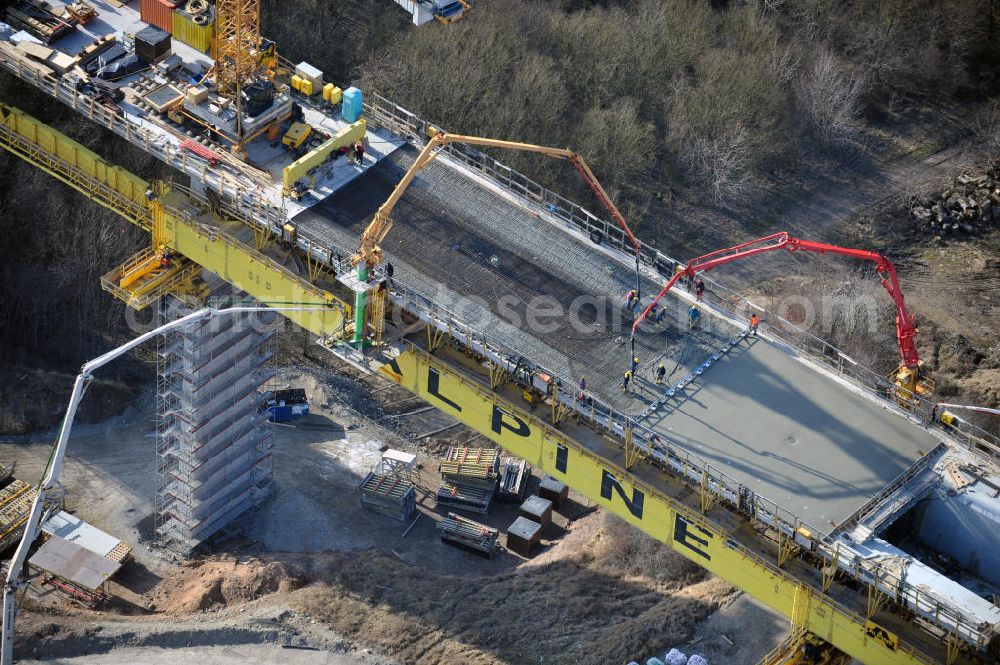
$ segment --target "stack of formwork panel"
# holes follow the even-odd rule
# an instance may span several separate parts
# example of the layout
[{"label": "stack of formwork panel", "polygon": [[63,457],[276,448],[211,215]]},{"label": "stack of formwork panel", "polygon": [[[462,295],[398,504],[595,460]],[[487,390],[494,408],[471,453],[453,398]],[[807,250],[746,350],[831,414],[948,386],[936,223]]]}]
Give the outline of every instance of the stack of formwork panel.
[{"label": "stack of formwork panel", "polygon": [[56,512],[40,526],[42,531],[48,537],[58,537],[78,545],[91,552],[123,565],[132,555],[132,550],[130,545],[65,511],[61,510]]},{"label": "stack of formwork panel", "polygon": [[495,529],[449,512],[446,518],[438,522],[437,527],[442,541],[451,544],[480,553],[491,556],[498,550],[499,531]]},{"label": "stack of formwork panel", "polygon": [[[261,407],[266,399],[262,385],[274,375],[268,364],[272,356],[268,343],[273,335],[273,313],[252,320],[242,315],[209,318],[162,336],[159,344],[157,472],[157,533],[163,545],[185,553],[247,511],[256,507],[270,495],[272,477],[271,438]],[[169,321],[190,311],[179,301],[170,299],[163,306],[164,317]]]},{"label": "stack of formwork panel", "polygon": [[37,493],[36,489],[21,480],[15,479],[0,491],[0,553],[16,544],[21,538]]},{"label": "stack of formwork panel", "polygon": [[503,501],[518,502],[523,500],[527,492],[528,485],[531,475],[531,471],[525,460],[510,456],[504,456],[501,461],[499,489],[498,498]]},{"label": "stack of formwork panel", "polygon": [[415,487],[413,483],[407,479],[391,473],[383,472],[379,467],[365,476],[361,484],[361,504],[367,508],[401,521],[409,521],[413,516],[416,510]]},{"label": "stack of formwork panel", "polygon": [[498,449],[458,447],[450,447],[439,468],[443,480],[437,492],[437,504],[485,514],[489,512],[496,494],[499,476],[500,453]]}]

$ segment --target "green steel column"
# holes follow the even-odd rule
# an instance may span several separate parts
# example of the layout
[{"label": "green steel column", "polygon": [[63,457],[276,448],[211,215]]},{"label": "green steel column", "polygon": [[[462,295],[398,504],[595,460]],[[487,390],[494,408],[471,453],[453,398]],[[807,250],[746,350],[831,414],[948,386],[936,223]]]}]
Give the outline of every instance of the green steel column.
[{"label": "green steel column", "polygon": [[[364,338],[366,317],[367,291],[358,291],[355,296],[354,315],[355,332],[353,340],[359,350],[362,349]],[[357,271],[357,278],[362,283],[367,283],[369,276],[369,271],[366,263],[362,261],[358,264]]]}]

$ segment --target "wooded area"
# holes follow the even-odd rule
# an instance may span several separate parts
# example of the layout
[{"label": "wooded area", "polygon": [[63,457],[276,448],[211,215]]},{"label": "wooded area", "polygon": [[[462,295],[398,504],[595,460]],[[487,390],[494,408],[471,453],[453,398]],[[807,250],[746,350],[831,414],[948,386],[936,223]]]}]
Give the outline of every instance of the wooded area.
[{"label": "wooded area", "polygon": [[[851,171],[877,170],[886,150],[913,150],[951,141],[953,130],[993,132],[1000,123],[974,118],[998,92],[1000,10],[992,0],[859,0],[852,2],[761,0],[742,2],[668,0],[478,0],[468,18],[450,26],[411,27],[407,14],[386,0],[262,0],[263,28],[290,60],[314,62],[332,80],[379,92],[450,130],[573,148],[585,155],[641,236],[678,256],[694,255],[769,228],[785,206],[798,204],[800,194],[845,164]],[[0,359],[9,375],[28,377],[27,368],[71,369],[124,335],[122,307],[99,289],[98,276],[136,250],[143,240],[124,223],[6,153],[0,159],[0,229]],[[4,75],[0,75],[0,95],[148,177],[163,167]],[[552,168],[552,161],[506,152],[502,160],[596,209],[571,169]],[[27,378],[17,384],[0,380],[0,399],[32,392]]]}]

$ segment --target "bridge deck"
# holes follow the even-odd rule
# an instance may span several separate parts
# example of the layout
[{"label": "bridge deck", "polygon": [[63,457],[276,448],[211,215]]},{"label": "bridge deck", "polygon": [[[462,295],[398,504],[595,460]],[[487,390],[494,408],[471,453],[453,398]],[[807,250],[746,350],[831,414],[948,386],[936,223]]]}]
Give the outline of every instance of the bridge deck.
[{"label": "bridge deck", "polygon": [[[686,301],[670,297],[668,319],[659,325],[644,324],[636,344],[641,366],[628,396],[618,389],[628,361],[627,330],[632,322],[623,307],[624,295],[634,282],[634,270],[590,243],[558,228],[439,160],[420,173],[394,211],[394,226],[384,247],[397,279],[448,306],[461,317],[534,362],[574,382],[585,375],[590,391],[628,413],[637,414],[663,391],[652,382],[651,369],[663,358],[668,371],[668,384],[678,381],[739,331],[732,326],[711,318],[692,333],[685,324]],[[646,421],[663,437],[709,460],[728,474],[795,513],[820,531],[845,518],[936,444],[933,435],[833,381],[760,338],[740,345],[712,366],[686,390],[683,401],[669,402]],[[405,146],[321,203],[294,218],[297,225],[347,254],[355,248],[360,234],[415,157],[416,148]],[[644,279],[643,293],[652,293],[659,285]]]}]

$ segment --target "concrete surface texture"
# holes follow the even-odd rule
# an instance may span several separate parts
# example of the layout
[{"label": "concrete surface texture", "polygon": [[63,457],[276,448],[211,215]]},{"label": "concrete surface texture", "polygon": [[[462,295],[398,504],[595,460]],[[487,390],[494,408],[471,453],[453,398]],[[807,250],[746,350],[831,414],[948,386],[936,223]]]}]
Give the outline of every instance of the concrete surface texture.
[{"label": "concrete surface texture", "polygon": [[[454,312],[461,320],[573,384],[586,375],[590,391],[624,409],[642,409],[617,390],[629,360],[627,338],[633,315],[624,309],[626,292],[635,287],[635,268],[603,252],[602,247],[558,227],[478,182],[439,159],[420,172],[393,211],[394,227],[382,246],[394,268],[394,285],[414,289]],[[379,164],[319,204],[294,218],[298,227],[347,255],[353,251],[363,230],[416,157],[417,149],[407,145],[387,156]],[[689,336],[686,329],[686,303],[671,298],[663,303],[669,310],[666,324],[645,326],[636,343],[645,376],[661,358],[671,367],[692,369],[712,347],[734,333],[726,327]],[[662,285],[644,277],[641,288],[646,302]]]},{"label": "concrete surface texture", "polygon": [[[209,555],[179,563],[150,542],[155,474],[152,399],[143,398],[120,417],[74,430],[62,479],[69,508],[83,519],[134,544],[137,557],[109,589],[117,597],[98,613],[71,607],[51,592],[26,598],[18,625],[17,654],[28,662],[112,665],[119,663],[257,663],[387,665],[386,653],[399,662],[424,662],[421,645],[434,644],[443,657],[487,658],[486,653],[517,660],[536,643],[549,643],[546,661],[564,649],[592,648],[601,653],[656,649],[665,641],[681,639],[733,591],[720,580],[709,578],[659,543],[648,544],[661,558],[654,577],[633,579],[607,558],[642,535],[623,524],[623,542],[609,536],[601,513],[577,494],[546,530],[541,546],[531,561],[505,551],[487,560],[441,543],[434,525],[441,516],[432,498],[440,477],[435,461],[449,444],[477,444],[477,435],[388,382],[359,379],[346,372],[302,365],[279,373],[279,383],[305,387],[314,409],[310,417],[274,429],[276,495],[263,507],[208,543]],[[418,520],[404,536],[408,525],[361,509],[357,484],[379,456],[379,442],[418,453]],[[0,461],[18,461],[17,476],[30,480],[39,476],[51,446],[51,435],[0,444]],[[483,593],[498,594],[514,607],[509,616],[471,616],[440,599]],[[524,637],[524,616],[548,612],[550,603],[560,603],[575,629],[536,621],[530,638]],[[503,531],[517,515],[517,504],[497,504],[492,514],[474,518]],[[385,637],[386,621],[414,638],[404,645]],[[491,641],[499,632],[511,636],[500,644]],[[447,431],[427,438],[418,435],[448,427]],[[603,600],[596,607],[587,595],[596,593]],[[636,605],[648,612],[635,619]],[[621,596],[609,606],[608,594]],[[622,643],[622,634],[636,635]]]},{"label": "concrete surface texture", "polygon": [[765,340],[753,337],[708,369],[678,400],[669,402],[645,424],[654,425],[663,437],[696,454],[765,497],[795,513],[816,529],[828,531],[833,523],[839,523],[908,468],[923,453],[929,452],[938,442],[934,434],[888,410],[882,405],[832,380]]},{"label": "concrete surface texture", "polygon": [[[627,396],[618,390],[628,361],[627,338],[632,315],[624,311],[624,295],[634,284],[634,273],[590,243],[538,218],[532,213],[440,161],[420,172],[394,211],[395,226],[383,247],[396,268],[394,279],[446,303],[478,328],[574,384],[586,375],[589,391],[628,413],[637,414],[664,392],[651,380],[654,367],[663,360],[669,387],[737,334],[737,327],[707,315],[697,329],[689,331],[683,317],[688,305],[682,298],[664,298],[670,316],[660,325],[644,323],[635,341],[640,364]],[[711,367],[682,397],[649,419],[664,439],[700,456],[823,532],[847,517],[936,443],[929,433],[816,372],[758,338]],[[409,145],[398,150],[342,190],[295,219],[301,226],[347,252],[415,156],[416,149]],[[543,301],[563,314],[546,318],[550,327],[530,325],[530,313]],[[583,312],[599,324],[582,332]],[[643,293],[651,294],[659,285],[644,279]]]}]

